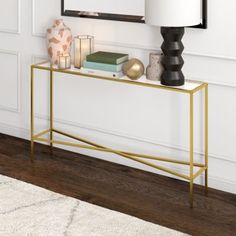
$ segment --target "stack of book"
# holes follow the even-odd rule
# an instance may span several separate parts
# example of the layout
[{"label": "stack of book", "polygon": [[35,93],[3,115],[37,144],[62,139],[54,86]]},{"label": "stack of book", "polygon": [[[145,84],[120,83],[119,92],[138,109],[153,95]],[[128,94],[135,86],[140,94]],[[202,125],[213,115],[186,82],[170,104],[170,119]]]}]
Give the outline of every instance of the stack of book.
[{"label": "stack of book", "polygon": [[84,73],[95,74],[93,75],[108,77],[119,78],[123,76],[122,69],[123,65],[128,61],[128,54],[124,54],[108,52],[99,51],[99,52],[94,53],[87,56],[82,69],[80,70]]}]

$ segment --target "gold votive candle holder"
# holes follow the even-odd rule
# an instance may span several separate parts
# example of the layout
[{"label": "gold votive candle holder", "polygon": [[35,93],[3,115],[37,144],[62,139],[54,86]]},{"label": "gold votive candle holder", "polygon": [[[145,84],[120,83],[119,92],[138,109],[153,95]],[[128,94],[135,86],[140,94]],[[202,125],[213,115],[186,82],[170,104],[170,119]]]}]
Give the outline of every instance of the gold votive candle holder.
[{"label": "gold votive candle holder", "polygon": [[79,35],[74,38],[75,46],[75,56],[74,65],[76,68],[80,68],[82,67],[85,60],[86,60],[86,56],[92,54],[94,50],[94,38],[93,36],[85,35]]},{"label": "gold votive candle holder", "polygon": [[58,65],[59,69],[70,69],[71,67],[71,56],[68,54],[61,54],[63,55],[59,55],[59,63]]}]

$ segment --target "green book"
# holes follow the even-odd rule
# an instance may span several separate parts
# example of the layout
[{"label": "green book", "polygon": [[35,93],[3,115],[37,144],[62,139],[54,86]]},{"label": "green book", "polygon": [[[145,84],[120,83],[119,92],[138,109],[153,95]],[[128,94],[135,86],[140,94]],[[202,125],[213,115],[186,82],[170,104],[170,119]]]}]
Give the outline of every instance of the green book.
[{"label": "green book", "polygon": [[93,62],[109,64],[117,65],[122,63],[128,60],[128,54],[115,53],[111,52],[98,51],[98,52],[88,55],[86,58],[88,62]]}]

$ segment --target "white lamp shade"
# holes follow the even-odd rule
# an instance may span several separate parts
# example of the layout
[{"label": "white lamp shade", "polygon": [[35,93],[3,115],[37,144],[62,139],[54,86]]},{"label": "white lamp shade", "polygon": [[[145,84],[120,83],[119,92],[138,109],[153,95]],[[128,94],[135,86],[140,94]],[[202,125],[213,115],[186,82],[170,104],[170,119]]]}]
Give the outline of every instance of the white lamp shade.
[{"label": "white lamp shade", "polygon": [[169,27],[178,27],[191,26],[200,24],[201,20],[201,0],[145,0],[145,20],[147,24],[158,26]]}]

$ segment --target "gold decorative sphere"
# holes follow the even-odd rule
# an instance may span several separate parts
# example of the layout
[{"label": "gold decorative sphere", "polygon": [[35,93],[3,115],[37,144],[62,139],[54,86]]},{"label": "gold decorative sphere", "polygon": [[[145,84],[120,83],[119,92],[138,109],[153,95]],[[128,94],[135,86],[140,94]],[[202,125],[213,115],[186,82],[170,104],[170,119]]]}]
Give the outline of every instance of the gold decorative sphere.
[{"label": "gold decorative sphere", "polygon": [[138,59],[134,58],[128,61],[128,62],[124,64],[122,69],[124,74],[130,78],[130,79],[135,80],[139,79],[144,73],[145,69],[143,63]]}]

